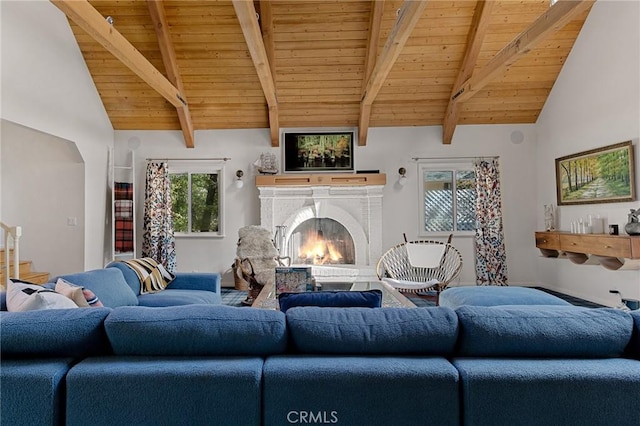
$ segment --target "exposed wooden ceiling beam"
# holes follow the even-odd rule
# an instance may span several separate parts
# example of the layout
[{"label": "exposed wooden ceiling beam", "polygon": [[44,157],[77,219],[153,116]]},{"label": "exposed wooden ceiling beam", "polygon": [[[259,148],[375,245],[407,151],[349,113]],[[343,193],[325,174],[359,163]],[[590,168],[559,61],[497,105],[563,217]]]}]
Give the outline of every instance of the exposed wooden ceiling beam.
[{"label": "exposed wooden ceiling beam", "polygon": [[[273,19],[271,5],[270,1],[266,0],[262,0],[259,4],[260,10],[260,18],[262,37],[268,61],[275,87],[276,74],[275,67],[275,42],[273,36],[274,27],[273,26]],[[279,113],[277,104],[269,107],[270,138],[271,136],[272,146],[276,147],[279,146]]]},{"label": "exposed wooden ceiling beam", "polygon": [[366,57],[365,62],[365,71],[362,90],[364,95],[364,93],[376,62],[377,53],[380,35],[381,25],[385,0],[371,0],[371,11],[368,36]]},{"label": "exposed wooden ceiling beam", "polygon": [[474,74],[461,85],[452,97],[454,103],[463,102],[469,99],[489,83],[504,72],[504,70],[533,49],[535,45],[562,28],[579,14],[590,8],[596,0],[583,0],[579,1],[559,0],[499,52],[495,56],[487,65]]},{"label": "exposed wooden ceiling beam", "polygon": [[177,108],[186,107],[186,102],[182,93],[165,77],[123,36],[86,0],[50,0],[54,5],[60,9],[63,13],[92,37],[151,87]]},{"label": "exposed wooden ceiling beam", "polygon": [[[184,93],[182,81],[177,63],[175,52],[167,24],[163,1],[161,0],[147,0],[150,15],[153,22],[163,61],[167,74],[168,78],[176,87],[180,93]],[[194,148],[194,131],[190,113],[187,105],[176,108],[179,120],[187,148]]]},{"label": "exposed wooden ceiling beam", "polygon": [[253,1],[239,0],[233,0],[233,5],[252,59],[259,79],[268,105],[270,123],[271,144],[275,147],[279,146],[279,128],[277,120],[273,123],[273,119],[278,117],[278,105],[274,79],[271,70],[264,43],[263,42],[260,28]]},{"label": "exposed wooden ceiling beam", "polygon": [[[493,1],[480,0],[477,4],[474,14],[471,28],[468,35],[465,54],[457,77],[453,87],[452,97],[456,94],[458,89],[461,84],[471,77],[485,36],[488,30],[492,10],[494,3]],[[451,144],[460,113],[460,104],[450,100],[445,113],[443,125],[443,144]]]},{"label": "exposed wooden ceiling beam", "polygon": [[399,10],[398,16],[393,28],[390,33],[368,81],[361,100],[359,124],[359,145],[364,146],[366,142],[370,118],[371,106],[396,60],[427,5],[427,1],[417,1],[405,0]]}]

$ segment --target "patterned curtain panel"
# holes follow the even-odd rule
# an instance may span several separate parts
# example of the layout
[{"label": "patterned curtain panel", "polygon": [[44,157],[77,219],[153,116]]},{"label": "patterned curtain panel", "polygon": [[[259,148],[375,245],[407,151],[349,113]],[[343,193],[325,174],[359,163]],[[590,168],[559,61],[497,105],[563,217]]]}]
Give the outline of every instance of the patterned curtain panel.
[{"label": "patterned curtain panel", "polygon": [[146,177],[143,232],[142,257],[149,257],[160,263],[171,273],[175,272],[176,266],[175,242],[172,219],[171,185],[167,163],[157,163],[151,162],[147,164]]},{"label": "patterned curtain panel", "polygon": [[475,205],[476,223],[475,240],[476,262],[476,279],[477,285],[507,285],[507,275],[506,252],[504,242],[503,226],[501,206],[501,195],[499,173],[499,163],[497,158],[489,160],[477,160],[474,164],[476,179],[476,196]]}]

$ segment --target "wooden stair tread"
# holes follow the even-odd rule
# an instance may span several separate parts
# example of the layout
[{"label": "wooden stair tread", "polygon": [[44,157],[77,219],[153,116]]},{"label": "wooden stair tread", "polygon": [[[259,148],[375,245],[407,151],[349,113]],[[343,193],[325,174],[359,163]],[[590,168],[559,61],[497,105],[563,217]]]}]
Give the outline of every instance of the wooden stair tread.
[{"label": "wooden stair tread", "polygon": [[[19,262],[21,268],[24,265],[30,265],[32,261],[22,260],[20,261]],[[5,264],[4,258],[0,259],[0,266],[4,268]],[[14,267],[13,266],[15,263],[13,259],[9,262],[10,267]]]},{"label": "wooden stair tread", "polygon": [[[19,280],[26,281],[36,284],[43,284],[47,282],[50,274],[47,272],[29,272],[24,274],[20,274]],[[4,274],[2,274],[3,280],[2,282],[4,283]]]},{"label": "wooden stair tread", "polygon": [[[19,273],[21,277],[31,272],[31,261],[25,260],[19,261]],[[5,273],[6,269],[5,267],[6,265],[3,260],[0,264],[0,282],[5,282]],[[10,276],[14,274],[14,265],[15,263],[12,259],[9,264]]]},{"label": "wooden stair tread", "polygon": [[[31,267],[32,261],[28,260],[19,260],[19,279],[25,281],[31,282],[35,284],[43,284],[49,281],[48,280],[50,275],[48,272],[39,272],[31,271]],[[5,281],[5,271],[6,267],[5,260],[5,249],[0,247],[0,287],[4,287]],[[10,272],[10,276],[13,276],[15,260],[13,257],[13,249],[10,249],[10,258],[9,262]]]}]

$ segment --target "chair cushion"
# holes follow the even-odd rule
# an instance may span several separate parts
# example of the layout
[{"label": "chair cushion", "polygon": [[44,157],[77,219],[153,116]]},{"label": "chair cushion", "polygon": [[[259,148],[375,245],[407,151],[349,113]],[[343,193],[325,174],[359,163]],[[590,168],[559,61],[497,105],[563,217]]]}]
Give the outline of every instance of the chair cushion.
[{"label": "chair cushion", "polygon": [[78,357],[110,353],[110,349],[103,326],[103,322],[112,309],[105,308],[79,308],[65,309],[19,312],[0,312],[0,348],[3,357],[45,356],[50,357]]},{"label": "chair cushion", "polygon": [[251,309],[212,305],[186,305],[184,306],[152,308],[140,306],[116,308],[107,318],[104,325],[114,351],[118,355],[156,355],[179,356],[235,355],[267,355],[284,351],[287,339],[285,316],[282,312],[257,309]]},{"label": "chair cushion", "polygon": [[113,308],[120,306],[134,306],[138,304],[138,299],[125,280],[121,270],[114,268],[106,268],[55,277],[53,281],[57,281],[57,278],[62,278],[71,283],[91,290],[102,302],[104,306]]},{"label": "chair cushion", "polygon": [[379,309],[357,308],[340,308],[296,307],[287,311],[287,325],[294,348],[303,353],[329,354],[421,354],[444,355],[452,353],[457,337],[458,321],[454,311],[448,308],[383,308]]},{"label": "chair cushion", "polygon": [[604,308],[593,309],[576,307],[515,306],[507,307],[462,306],[456,310],[460,324],[459,352],[461,356],[486,357],[549,357],[572,358],[616,357],[621,356],[631,337],[633,325],[632,317],[627,313],[616,309]]},{"label": "chair cushion", "polygon": [[329,291],[315,292],[293,293],[283,293],[278,295],[280,310],[284,313],[290,308],[298,306],[338,307],[352,307],[375,308],[380,308],[382,304],[382,294],[381,290],[368,290],[366,291]]},{"label": "chair cushion", "polygon": [[450,287],[446,289],[440,294],[439,305],[454,308],[465,305],[482,306],[513,305],[572,305],[564,300],[540,290],[524,287],[498,286],[467,286],[463,287]]}]

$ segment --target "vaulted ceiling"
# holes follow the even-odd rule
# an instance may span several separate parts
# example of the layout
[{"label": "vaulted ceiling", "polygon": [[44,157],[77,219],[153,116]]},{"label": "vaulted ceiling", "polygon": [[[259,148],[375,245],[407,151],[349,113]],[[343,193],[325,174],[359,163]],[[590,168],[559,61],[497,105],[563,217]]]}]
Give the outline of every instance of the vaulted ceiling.
[{"label": "vaulted ceiling", "polygon": [[187,148],[193,146],[194,129],[270,128],[272,145],[278,147],[280,127],[358,127],[360,145],[366,145],[368,127],[443,125],[443,143],[451,143],[457,124],[535,123],[594,1],[559,0],[552,6],[549,0],[480,0],[380,1],[333,0],[323,1],[291,0],[232,1],[50,0],[66,14],[113,127],[117,130],[182,130]]}]

